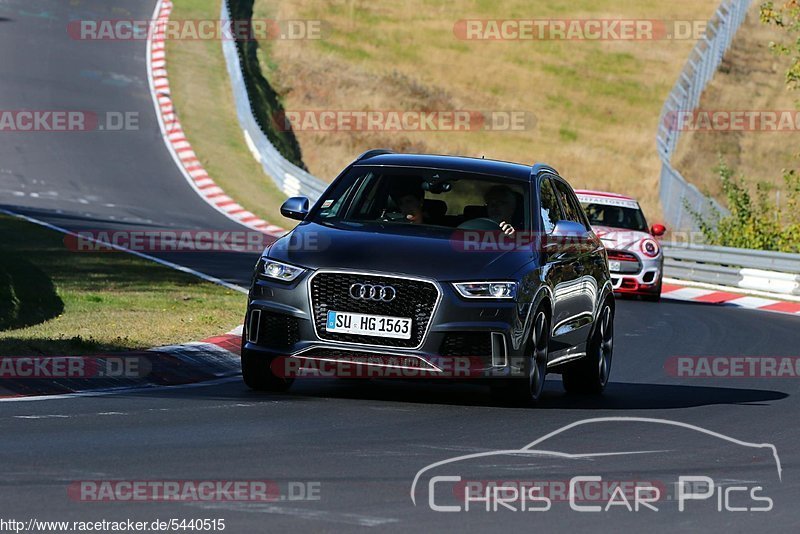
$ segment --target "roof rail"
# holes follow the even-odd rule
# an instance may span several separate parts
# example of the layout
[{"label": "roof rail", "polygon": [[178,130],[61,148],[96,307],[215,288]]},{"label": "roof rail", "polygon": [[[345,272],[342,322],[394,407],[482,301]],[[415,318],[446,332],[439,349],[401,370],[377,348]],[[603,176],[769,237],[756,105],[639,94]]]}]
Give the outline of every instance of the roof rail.
[{"label": "roof rail", "polygon": [[559,175],[558,171],[554,168],[546,164],[541,163],[537,163],[532,166],[531,175],[536,176],[542,172],[549,172],[554,174]]},{"label": "roof rail", "polygon": [[372,149],[363,153],[356,158],[356,161],[359,161],[371,158],[372,157],[385,154],[394,154],[395,152],[391,150],[387,149]]}]

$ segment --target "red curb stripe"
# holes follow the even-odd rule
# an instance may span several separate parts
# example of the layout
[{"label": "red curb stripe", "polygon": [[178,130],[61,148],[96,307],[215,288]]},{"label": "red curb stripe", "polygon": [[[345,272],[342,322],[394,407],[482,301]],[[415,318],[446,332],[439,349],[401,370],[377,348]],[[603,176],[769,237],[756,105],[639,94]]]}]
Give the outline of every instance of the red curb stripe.
[{"label": "red curb stripe", "polygon": [[675,291],[683,288],[683,286],[676,285],[663,283],[662,286],[662,293],[665,293]]},{"label": "red curb stripe", "polygon": [[736,299],[740,298],[744,295],[734,293],[719,291],[709,294],[693,298],[692,300],[700,302],[711,303],[724,303]]},{"label": "red curb stripe", "polygon": [[778,302],[759,308],[760,309],[780,312],[789,313],[800,313],[800,303],[790,302]]}]

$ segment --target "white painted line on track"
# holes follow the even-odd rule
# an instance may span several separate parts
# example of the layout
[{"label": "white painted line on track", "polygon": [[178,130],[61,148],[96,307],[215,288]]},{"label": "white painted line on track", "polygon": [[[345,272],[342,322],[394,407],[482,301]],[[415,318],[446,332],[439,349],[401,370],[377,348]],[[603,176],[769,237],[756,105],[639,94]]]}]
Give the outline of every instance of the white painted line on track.
[{"label": "white painted line on track", "polygon": [[109,247],[119,251],[124,252],[155,262],[159,264],[197,277],[209,282],[243,293],[248,293],[247,289],[241,286],[227,282],[221,279],[169,261],[165,260],[137,251],[90,237],[78,234],[69,230],[35,218],[5,209],[0,208],[0,213],[19,218],[38,225],[61,233]]},{"label": "white painted line on track", "polygon": [[28,402],[70,399],[75,398],[105,396],[130,393],[143,393],[158,392],[214,386],[235,382],[241,382],[241,377],[237,375],[207,381],[167,386],[143,386],[112,388],[98,390],[52,395],[28,396],[18,397],[0,398],[0,402]]}]

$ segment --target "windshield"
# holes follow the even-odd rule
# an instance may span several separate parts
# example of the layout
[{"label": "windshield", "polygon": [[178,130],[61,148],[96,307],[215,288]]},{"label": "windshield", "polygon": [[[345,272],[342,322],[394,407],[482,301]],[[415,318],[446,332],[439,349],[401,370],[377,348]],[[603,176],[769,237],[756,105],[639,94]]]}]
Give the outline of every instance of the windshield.
[{"label": "windshield", "polygon": [[606,226],[644,232],[648,232],[647,223],[641,210],[632,208],[593,203],[582,203],[585,212],[592,226]]},{"label": "windshield", "polygon": [[529,198],[527,184],[503,178],[464,172],[413,168],[363,167],[356,166],[322,197],[314,218],[316,222],[327,223],[342,222],[347,223],[392,225],[400,227],[404,225],[410,228],[433,228],[497,230],[501,223],[511,224],[516,230],[528,230]]}]

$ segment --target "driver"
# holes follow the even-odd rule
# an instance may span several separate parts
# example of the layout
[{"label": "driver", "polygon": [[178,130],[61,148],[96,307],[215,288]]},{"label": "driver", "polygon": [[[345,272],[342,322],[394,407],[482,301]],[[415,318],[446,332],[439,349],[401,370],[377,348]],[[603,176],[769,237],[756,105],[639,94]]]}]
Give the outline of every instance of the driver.
[{"label": "driver", "polygon": [[420,189],[410,189],[402,193],[397,200],[399,211],[404,215],[407,220],[413,224],[424,224],[423,208],[424,192]]},{"label": "driver", "polygon": [[487,209],[487,217],[497,223],[505,235],[509,236],[514,235],[516,230],[509,221],[513,220],[516,209],[516,196],[510,187],[503,185],[497,185],[490,188],[484,196]]}]

